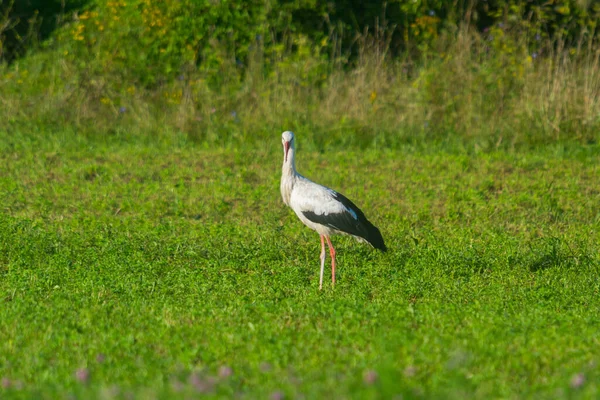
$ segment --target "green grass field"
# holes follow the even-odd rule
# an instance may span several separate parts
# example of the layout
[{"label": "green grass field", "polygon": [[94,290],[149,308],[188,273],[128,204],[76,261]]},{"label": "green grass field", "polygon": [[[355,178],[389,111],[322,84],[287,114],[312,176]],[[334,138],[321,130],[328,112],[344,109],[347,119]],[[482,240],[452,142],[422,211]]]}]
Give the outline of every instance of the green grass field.
[{"label": "green grass field", "polygon": [[272,398],[597,398],[600,394],[600,280],[600,174],[598,145],[552,145],[537,149],[483,152],[474,147],[451,145],[346,148],[339,145],[318,145],[298,128],[298,170],[311,179],[339,190],[355,201],[382,231],[390,252],[382,254],[347,237],[334,237],[339,261],[337,286],[318,291],[320,237],[304,226],[280,200],[279,181],[281,163],[280,132],[272,132],[272,142],[209,149],[181,138],[166,141],[126,138],[88,139],[66,135],[0,135],[0,398],[191,398],[205,393],[217,397]]}]

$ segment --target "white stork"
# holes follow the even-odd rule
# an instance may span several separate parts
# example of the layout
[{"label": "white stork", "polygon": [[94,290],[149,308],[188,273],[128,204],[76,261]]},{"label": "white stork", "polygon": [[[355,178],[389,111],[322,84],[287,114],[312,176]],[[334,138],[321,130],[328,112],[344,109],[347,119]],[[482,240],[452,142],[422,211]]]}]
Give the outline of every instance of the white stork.
[{"label": "white stork", "polygon": [[304,224],[319,233],[321,241],[321,250],[320,259],[321,263],[319,288],[322,288],[325,257],[325,239],[330,251],[332,271],[332,285],[335,285],[335,259],[336,253],[329,236],[335,234],[344,234],[353,236],[360,241],[366,242],[378,249],[385,252],[387,248],[379,229],[372,224],[355,204],[343,195],[331,189],[313,182],[299,174],[295,167],[295,140],[293,132],[285,131],[282,135],[282,140],[284,155],[280,188],[284,203],[290,207]]}]

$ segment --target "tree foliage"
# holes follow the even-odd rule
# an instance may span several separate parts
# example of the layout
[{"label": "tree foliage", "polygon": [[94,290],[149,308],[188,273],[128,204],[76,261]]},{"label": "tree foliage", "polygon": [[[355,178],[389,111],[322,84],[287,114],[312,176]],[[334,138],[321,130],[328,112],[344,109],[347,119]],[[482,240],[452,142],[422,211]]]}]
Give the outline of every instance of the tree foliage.
[{"label": "tree foliage", "polygon": [[[196,67],[214,77],[231,76],[242,73],[256,56],[268,67],[281,60],[282,54],[290,55],[308,51],[319,57],[331,58],[343,56],[350,60],[357,55],[357,38],[371,35],[392,54],[419,55],[435,50],[433,44],[442,33],[455,31],[458,24],[467,24],[485,34],[499,28],[520,37],[559,39],[562,46],[580,47],[594,43],[600,11],[600,3],[587,0],[520,1],[516,0],[461,1],[437,0],[394,0],[382,1],[336,0],[328,2],[312,0],[250,0],[242,2],[231,0],[167,0],[158,2],[149,0],[0,0],[0,61],[11,62],[41,41],[47,46],[58,47],[88,70],[132,77],[147,87],[179,76]],[[536,40],[531,40],[531,46],[536,47]],[[544,49],[532,49],[538,53]]]}]

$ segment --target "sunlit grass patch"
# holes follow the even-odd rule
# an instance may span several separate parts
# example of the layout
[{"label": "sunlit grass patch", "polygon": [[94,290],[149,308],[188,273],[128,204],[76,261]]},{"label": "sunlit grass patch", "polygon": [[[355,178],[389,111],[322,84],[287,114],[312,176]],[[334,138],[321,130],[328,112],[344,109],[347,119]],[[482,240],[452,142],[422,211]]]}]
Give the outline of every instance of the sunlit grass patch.
[{"label": "sunlit grass patch", "polygon": [[525,152],[463,152],[461,148],[342,151],[313,152],[311,145],[299,147],[297,167],[301,173],[353,197],[380,228],[391,251],[383,255],[346,237],[334,237],[339,256],[338,285],[318,291],[319,239],[282,205],[278,189],[280,166],[279,132],[274,132],[272,142],[257,147],[208,149],[182,141],[146,143],[111,138],[82,141],[69,134],[31,144],[17,135],[3,151],[0,169],[3,211],[0,220],[0,336],[0,374],[3,396],[90,397],[184,397],[196,394],[262,397],[370,397],[403,395],[409,397],[563,397],[596,395],[598,281],[599,206],[593,201],[598,186],[594,149],[587,147],[551,147]]}]

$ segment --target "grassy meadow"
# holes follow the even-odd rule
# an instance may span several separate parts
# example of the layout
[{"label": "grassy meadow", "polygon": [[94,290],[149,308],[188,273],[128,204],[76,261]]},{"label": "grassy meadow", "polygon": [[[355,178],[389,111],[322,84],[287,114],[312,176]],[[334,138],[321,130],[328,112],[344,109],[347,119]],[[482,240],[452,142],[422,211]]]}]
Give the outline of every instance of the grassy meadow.
[{"label": "grassy meadow", "polygon": [[[595,37],[584,24],[578,44],[543,30],[547,21],[508,18],[485,29],[439,19],[435,11],[420,7],[409,38],[420,48],[392,54],[392,30],[365,30],[344,47],[333,28],[329,35],[312,37],[289,30],[285,17],[266,24],[275,8],[261,11],[264,24],[242,32],[251,17],[237,2],[211,2],[217,11],[190,27],[201,1],[131,1],[93,1],[86,7],[61,16],[59,25],[46,40],[0,67],[0,399],[186,399],[199,397],[265,399],[363,398],[368,399],[589,399],[600,397],[600,54]],[[382,254],[348,237],[333,237],[338,256],[337,285],[318,290],[320,237],[302,224],[280,199],[281,131],[296,132],[298,172],[349,196],[381,230],[390,251]],[[242,59],[230,52],[232,42],[245,44]],[[207,42],[193,37],[199,27],[214,35]],[[563,8],[555,13],[559,22],[569,17]],[[227,23],[234,24],[241,36],[232,35]],[[0,26],[11,27],[6,12]],[[595,28],[594,18],[581,18]]]},{"label": "grassy meadow", "polygon": [[390,250],[383,255],[347,237],[336,237],[339,264],[337,286],[318,291],[319,239],[281,203],[278,187],[281,160],[280,131],[262,146],[202,148],[182,136],[150,143],[124,138],[87,139],[71,135],[3,135],[0,169],[2,208],[0,216],[0,373],[2,398],[188,398],[196,396],[263,398],[512,398],[594,398],[598,396],[600,227],[598,147],[557,145],[535,150],[481,152],[472,147],[441,146],[318,150],[306,132],[298,131],[298,169],[309,177],[336,188],[355,200],[381,229]]}]

